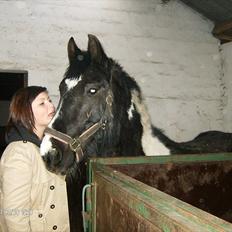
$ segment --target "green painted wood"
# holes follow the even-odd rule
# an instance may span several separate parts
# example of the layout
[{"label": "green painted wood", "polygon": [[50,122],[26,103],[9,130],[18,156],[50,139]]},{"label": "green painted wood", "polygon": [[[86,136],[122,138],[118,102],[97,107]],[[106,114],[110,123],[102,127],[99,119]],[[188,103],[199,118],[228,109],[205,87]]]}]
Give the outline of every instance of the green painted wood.
[{"label": "green painted wood", "polygon": [[[89,225],[89,231],[106,231],[107,225],[101,225],[101,230],[98,230],[99,221],[109,223],[109,226],[119,226],[117,223],[114,225],[114,219],[109,217],[114,217],[114,215],[109,215],[107,210],[111,209],[118,217],[122,224],[124,220],[118,212],[131,216],[127,218],[132,229],[134,225],[147,229],[145,231],[179,231],[198,231],[217,232],[222,231],[227,232],[232,231],[232,224],[225,221],[201,210],[147,185],[111,168],[107,165],[122,164],[154,164],[167,163],[171,162],[176,163],[202,162],[228,161],[232,161],[232,154],[210,154],[208,155],[185,155],[160,157],[136,157],[96,159],[92,159],[88,165],[88,169],[89,183],[93,184],[91,197],[92,201],[91,221]],[[108,200],[109,205],[108,209],[106,204],[104,209],[104,200]],[[107,217],[102,213],[107,212]],[[106,217],[105,221],[100,217]],[[128,222],[124,225],[128,228]],[[121,207],[118,211],[116,206]]]},{"label": "green painted wood", "polygon": [[217,161],[232,160],[232,153],[217,153],[215,154],[207,154],[201,155],[197,154],[193,155],[179,155],[159,156],[154,156],[146,157],[148,156],[130,157],[122,157],[102,158],[94,158],[90,160],[90,166],[92,164],[91,163],[95,163],[108,165],[113,164],[139,164],[152,163],[150,164],[160,163],[175,162],[173,163],[186,162],[192,162],[213,161]]},{"label": "green painted wood", "polygon": [[[155,206],[160,213],[169,217],[171,215],[171,222],[178,220],[176,218],[184,217],[183,222],[190,224],[195,222],[198,230],[191,230],[194,231],[232,231],[232,225],[229,223],[192,206],[158,190],[142,183],[142,182],[137,181],[132,178],[105,166],[98,165],[94,168],[94,172],[96,171],[98,175],[104,176],[104,178],[108,178],[112,185],[115,189],[116,195],[120,195],[117,190],[120,188],[124,188],[125,191],[129,191],[134,192],[137,198],[141,199],[141,201],[147,200],[149,205]],[[139,203],[138,201],[138,206],[136,205],[132,208],[136,211],[139,212],[142,217],[147,218],[147,212],[142,210],[138,211]],[[185,231],[192,231],[188,229]],[[165,221],[166,222],[161,224],[169,223]],[[194,229],[193,225],[190,226]]]}]

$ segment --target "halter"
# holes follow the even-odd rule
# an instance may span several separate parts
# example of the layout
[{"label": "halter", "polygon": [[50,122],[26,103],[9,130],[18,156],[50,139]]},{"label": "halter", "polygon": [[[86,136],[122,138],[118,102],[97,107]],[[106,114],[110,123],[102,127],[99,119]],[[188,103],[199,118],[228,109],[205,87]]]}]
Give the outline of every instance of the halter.
[{"label": "halter", "polygon": [[[98,130],[102,128],[104,130],[106,126],[107,121],[102,119],[101,120],[94,124],[83,132],[80,136],[76,137],[73,138],[66,134],[56,130],[52,128],[47,127],[44,132],[44,133],[49,135],[55,139],[69,145],[69,147],[72,151],[76,153],[76,156],[77,162],[81,161],[84,155],[83,152],[82,148],[86,145],[88,139],[95,134]],[[110,107],[112,106],[112,95],[109,93],[106,98],[106,110],[107,110],[112,114]]]},{"label": "halter", "polygon": [[73,138],[68,135],[49,127],[46,128],[44,133],[47,134],[48,134],[52,137],[64,143],[69,145],[69,147],[72,151],[76,153],[76,157],[78,162],[82,160],[83,156],[84,156],[82,148],[86,143],[88,139],[96,133],[100,128],[105,129],[106,123],[107,122],[103,122],[99,121],[86,130],[78,137]]}]

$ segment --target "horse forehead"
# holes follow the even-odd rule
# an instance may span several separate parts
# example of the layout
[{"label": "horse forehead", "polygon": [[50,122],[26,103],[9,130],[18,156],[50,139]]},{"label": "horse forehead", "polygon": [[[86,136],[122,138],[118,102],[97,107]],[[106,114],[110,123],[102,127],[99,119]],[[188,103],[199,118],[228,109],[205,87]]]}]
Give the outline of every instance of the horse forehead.
[{"label": "horse forehead", "polygon": [[78,83],[82,80],[82,76],[80,75],[79,77],[71,78],[66,79],[65,82],[67,88],[67,92],[68,91],[78,85]]}]

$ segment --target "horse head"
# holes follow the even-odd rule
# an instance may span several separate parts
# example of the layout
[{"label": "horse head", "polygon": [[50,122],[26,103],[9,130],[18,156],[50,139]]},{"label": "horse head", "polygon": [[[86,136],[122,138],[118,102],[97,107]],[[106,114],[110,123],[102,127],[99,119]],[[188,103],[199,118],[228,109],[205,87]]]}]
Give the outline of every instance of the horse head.
[{"label": "horse head", "polygon": [[[78,48],[73,38],[69,39],[68,48],[69,65],[59,86],[60,98],[56,113],[48,128],[58,131],[68,136],[67,139],[80,141],[81,136],[92,127],[98,123],[100,126],[81,144],[74,144],[80,147],[84,156],[76,158],[76,150],[71,149],[73,145],[47,133],[44,138],[41,145],[41,153],[49,170],[61,173],[65,173],[77,162],[84,157],[99,156],[113,156],[118,154],[125,155],[125,150],[130,151],[127,155],[135,155],[134,150],[142,153],[141,146],[135,146],[133,141],[139,140],[141,125],[139,122],[139,115],[136,111],[131,98],[132,91],[140,92],[139,88],[135,81],[125,73],[121,67],[112,59],[107,57],[99,40],[94,35],[88,35],[88,47],[87,51],[83,51]],[[139,125],[134,126],[135,121]]]}]

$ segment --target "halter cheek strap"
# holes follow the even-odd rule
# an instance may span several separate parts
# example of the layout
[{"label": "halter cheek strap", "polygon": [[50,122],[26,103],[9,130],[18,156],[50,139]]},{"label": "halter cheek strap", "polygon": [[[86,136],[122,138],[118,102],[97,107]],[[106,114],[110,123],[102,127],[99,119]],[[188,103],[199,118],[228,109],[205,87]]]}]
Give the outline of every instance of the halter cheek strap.
[{"label": "halter cheek strap", "polygon": [[55,139],[60,141],[64,143],[69,145],[69,147],[72,151],[76,153],[76,156],[77,162],[81,161],[84,155],[83,152],[82,148],[86,145],[88,139],[96,133],[100,128],[105,129],[106,122],[101,122],[101,121],[94,124],[89,128],[82,133],[79,137],[73,138],[68,135],[49,127],[46,128],[44,133],[49,135]]}]

